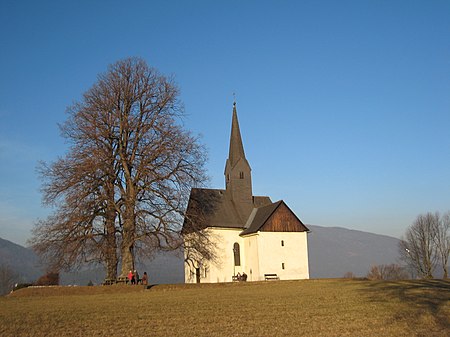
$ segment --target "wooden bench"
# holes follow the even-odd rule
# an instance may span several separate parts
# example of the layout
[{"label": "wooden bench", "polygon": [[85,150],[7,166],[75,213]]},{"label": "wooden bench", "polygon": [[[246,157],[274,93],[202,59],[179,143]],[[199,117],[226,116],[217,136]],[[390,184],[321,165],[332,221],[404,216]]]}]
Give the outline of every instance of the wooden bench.
[{"label": "wooden bench", "polygon": [[116,283],[116,280],[114,279],[105,279],[103,283],[101,284],[104,285],[111,285]]},{"label": "wooden bench", "polygon": [[116,282],[119,283],[123,283],[128,284],[129,281],[127,277],[119,277]]},{"label": "wooden bench", "polygon": [[264,274],[265,280],[279,280],[279,276],[278,278],[277,274],[271,273],[267,274]]}]

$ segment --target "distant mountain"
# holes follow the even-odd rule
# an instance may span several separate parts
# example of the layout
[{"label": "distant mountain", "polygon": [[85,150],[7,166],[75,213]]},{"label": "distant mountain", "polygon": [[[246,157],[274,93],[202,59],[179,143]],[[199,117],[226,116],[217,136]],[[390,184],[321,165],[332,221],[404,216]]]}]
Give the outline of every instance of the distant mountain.
[{"label": "distant mountain", "polygon": [[[0,238],[0,265],[7,266],[14,270],[17,275],[17,282],[26,283],[33,282],[45,273],[45,268],[40,262],[39,258],[32,249],[21,246],[10,241],[6,240]],[[137,268],[140,273],[147,271],[151,282],[159,284],[169,283],[171,284],[184,282],[184,272],[183,259],[175,252],[171,253],[160,254],[151,259],[142,259],[137,264]],[[62,272],[60,275],[60,283],[64,285],[86,285],[90,280],[95,284],[100,284],[105,278],[105,269],[100,267],[87,266],[78,270],[70,272]]]},{"label": "distant mountain", "polygon": [[[330,278],[343,277],[346,272],[351,272],[357,276],[365,276],[372,265],[398,263],[398,239],[392,237],[365,232],[335,227],[326,227],[307,225],[311,231],[308,235],[309,266],[311,278]],[[0,264],[5,264],[13,268],[21,277],[21,282],[28,282],[33,281],[43,274],[45,269],[39,263],[39,259],[31,249],[23,247],[6,240],[0,239]],[[168,283],[184,283],[184,268],[182,255],[178,252],[158,254],[152,260],[142,260],[137,263],[137,268],[140,273],[147,272],[151,283],[163,284]],[[85,285],[90,281],[98,285],[105,279],[105,270],[101,267],[87,267],[74,272],[64,273],[60,275],[61,284],[70,284]]]},{"label": "distant mountain", "polygon": [[354,230],[336,227],[325,227],[310,225],[306,225],[311,231],[308,235],[308,245],[310,276],[312,278],[328,278],[343,277],[346,272],[351,272],[357,276],[366,276],[371,266],[374,265],[398,263],[398,239],[392,237]]},{"label": "distant mountain", "polygon": [[35,280],[44,273],[38,257],[32,250],[19,245],[7,240],[1,239],[0,237],[0,265],[7,266],[14,270],[17,275],[17,282],[30,282]]}]

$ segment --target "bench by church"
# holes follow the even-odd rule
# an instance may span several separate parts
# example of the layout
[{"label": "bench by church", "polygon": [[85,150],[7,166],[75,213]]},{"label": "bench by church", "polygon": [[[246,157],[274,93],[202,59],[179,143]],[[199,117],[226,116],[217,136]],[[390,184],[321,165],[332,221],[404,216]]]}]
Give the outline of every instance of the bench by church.
[{"label": "bench by church", "polygon": [[279,280],[279,276],[278,278],[277,274],[271,273],[267,274],[264,274],[265,280]]}]

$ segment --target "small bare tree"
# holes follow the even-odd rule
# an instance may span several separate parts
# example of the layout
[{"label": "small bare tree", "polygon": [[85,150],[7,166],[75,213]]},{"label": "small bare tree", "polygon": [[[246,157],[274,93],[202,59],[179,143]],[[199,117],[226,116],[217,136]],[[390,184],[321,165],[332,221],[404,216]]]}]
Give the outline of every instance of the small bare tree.
[{"label": "small bare tree", "polygon": [[343,277],[343,278],[350,279],[356,278],[356,276],[352,273],[354,272],[348,271],[350,272],[346,272]]},{"label": "small bare tree", "polygon": [[438,258],[443,270],[443,277],[444,279],[448,278],[448,263],[450,251],[450,212],[448,212],[441,217],[440,216],[439,222],[437,222],[435,230],[434,241],[436,248]]},{"label": "small bare tree", "polygon": [[402,260],[406,262],[408,266],[417,271],[420,276],[424,278],[433,278],[433,272],[437,264],[439,257],[436,245],[436,229],[439,227],[440,217],[438,213],[428,213],[419,215],[411,226],[407,230],[404,237],[399,244],[399,252]]},{"label": "small bare tree", "polygon": [[1,266],[0,264],[0,296],[4,295],[11,291],[14,287],[14,283],[17,282],[18,277],[17,275],[11,267],[2,264]]}]

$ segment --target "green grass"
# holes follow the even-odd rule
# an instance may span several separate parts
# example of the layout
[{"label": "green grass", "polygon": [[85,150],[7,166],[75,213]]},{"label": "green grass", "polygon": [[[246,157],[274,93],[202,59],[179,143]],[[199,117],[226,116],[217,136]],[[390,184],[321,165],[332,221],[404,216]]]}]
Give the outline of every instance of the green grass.
[{"label": "green grass", "polygon": [[302,281],[283,281],[190,285],[160,285],[145,290],[140,286],[29,288],[0,299],[0,336],[450,336],[450,281],[420,281],[380,282],[357,280],[306,280]]}]

